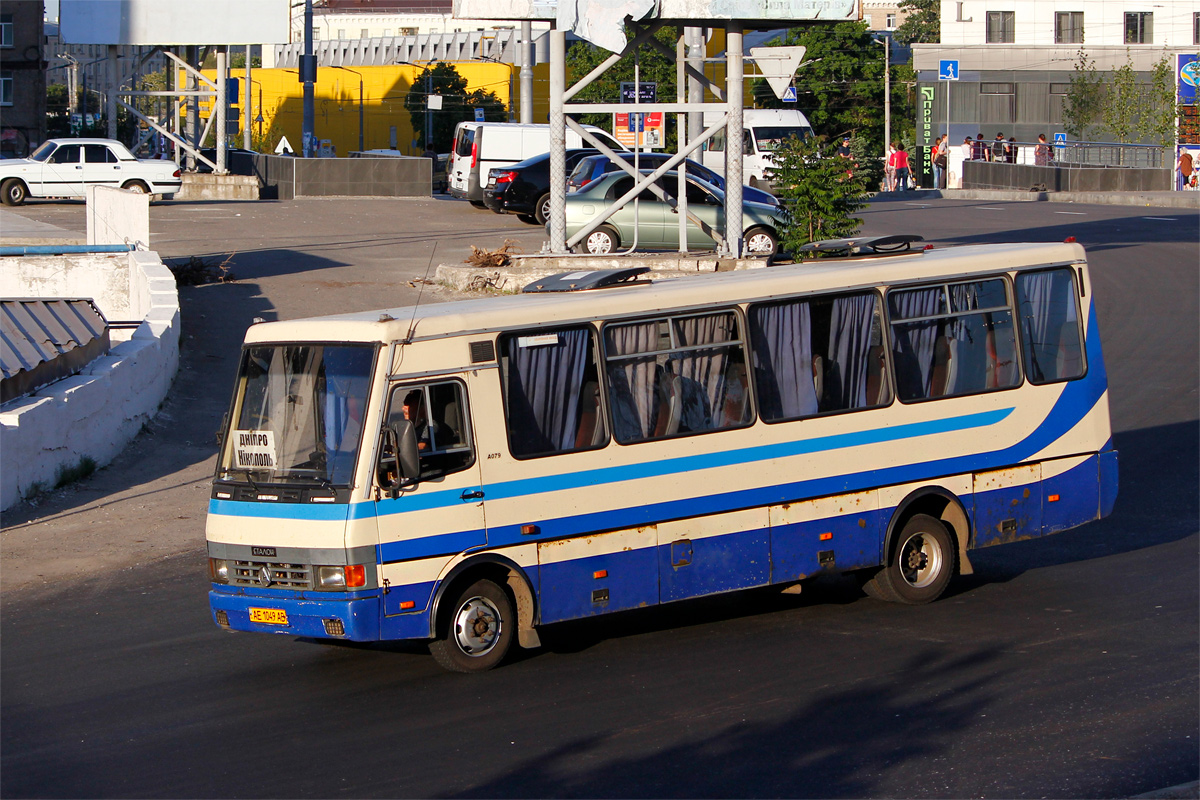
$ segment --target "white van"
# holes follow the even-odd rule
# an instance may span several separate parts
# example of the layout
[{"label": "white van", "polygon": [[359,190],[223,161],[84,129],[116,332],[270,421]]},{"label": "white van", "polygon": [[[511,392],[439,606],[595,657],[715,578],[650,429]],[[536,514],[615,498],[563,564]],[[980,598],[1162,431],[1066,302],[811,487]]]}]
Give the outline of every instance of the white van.
[{"label": "white van", "polygon": [[[769,188],[770,182],[766,175],[772,164],[772,151],[790,135],[805,137],[813,135],[812,127],[803,113],[794,109],[744,109],[743,114],[743,183],[758,188]],[[725,175],[725,135],[723,131],[710,139],[702,155],[701,163],[720,174]],[[723,112],[704,112],[704,123],[706,127],[716,123]]]},{"label": "white van", "polygon": [[[455,197],[467,199],[479,207],[483,207],[483,187],[490,169],[514,164],[550,150],[550,126],[546,124],[460,122],[456,128],[448,169],[449,193]],[[615,151],[628,150],[610,134],[595,126],[582,126]],[[590,147],[569,127],[566,131],[566,149]]]}]

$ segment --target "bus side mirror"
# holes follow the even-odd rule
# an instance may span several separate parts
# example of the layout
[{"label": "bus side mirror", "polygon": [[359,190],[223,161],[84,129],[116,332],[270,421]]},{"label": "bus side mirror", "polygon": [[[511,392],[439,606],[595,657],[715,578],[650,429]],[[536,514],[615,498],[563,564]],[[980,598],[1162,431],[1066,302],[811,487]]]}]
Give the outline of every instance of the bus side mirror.
[{"label": "bus side mirror", "polygon": [[414,427],[408,419],[390,419],[384,429],[384,443],[378,467],[379,484],[388,491],[394,498],[400,488],[414,486],[419,482],[420,468],[418,447]]}]

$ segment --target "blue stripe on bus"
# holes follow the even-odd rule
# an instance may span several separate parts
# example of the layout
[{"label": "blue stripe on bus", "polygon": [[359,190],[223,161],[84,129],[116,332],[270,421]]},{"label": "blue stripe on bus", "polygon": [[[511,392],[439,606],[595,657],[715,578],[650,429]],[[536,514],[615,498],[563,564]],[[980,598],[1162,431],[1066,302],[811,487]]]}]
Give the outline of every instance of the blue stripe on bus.
[{"label": "blue stripe on bus", "polygon": [[377,547],[379,563],[387,563],[441,555],[454,554],[487,543],[486,533],[484,529],[470,530],[424,536],[420,538],[380,543]]}]

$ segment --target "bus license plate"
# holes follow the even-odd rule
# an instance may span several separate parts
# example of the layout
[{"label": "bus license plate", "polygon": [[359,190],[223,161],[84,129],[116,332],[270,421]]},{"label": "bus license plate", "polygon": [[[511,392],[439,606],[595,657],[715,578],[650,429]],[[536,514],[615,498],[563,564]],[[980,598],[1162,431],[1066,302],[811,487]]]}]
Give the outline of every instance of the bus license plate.
[{"label": "bus license plate", "polygon": [[276,625],[288,625],[287,614],[285,610],[279,609],[257,608],[249,608],[251,622]]}]

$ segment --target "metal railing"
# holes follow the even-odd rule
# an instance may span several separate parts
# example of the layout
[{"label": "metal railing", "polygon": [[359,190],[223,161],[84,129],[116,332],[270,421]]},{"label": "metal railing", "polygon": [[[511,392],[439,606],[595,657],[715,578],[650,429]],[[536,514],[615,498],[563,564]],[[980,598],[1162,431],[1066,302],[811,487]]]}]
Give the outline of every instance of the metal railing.
[{"label": "metal railing", "polygon": [[1007,163],[1075,168],[1162,168],[1170,163],[1164,159],[1165,149],[1157,145],[1095,142],[1081,142],[1047,143],[1041,146],[1049,147],[1049,158],[1042,164],[1037,157],[1038,142],[1021,142],[1009,143],[1015,150],[1015,156],[1009,158],[993,157],[993,141],[983,140],[989,155],[987,160],[997,163]]}]

